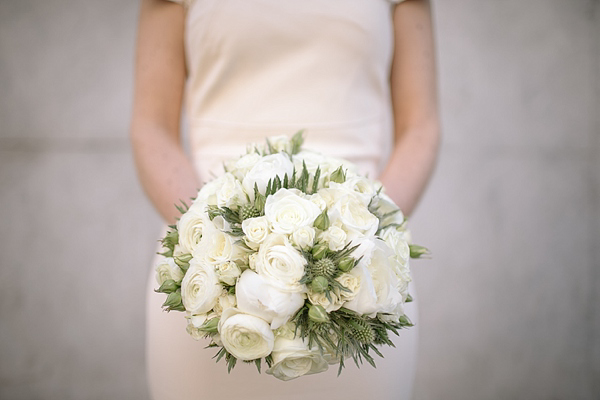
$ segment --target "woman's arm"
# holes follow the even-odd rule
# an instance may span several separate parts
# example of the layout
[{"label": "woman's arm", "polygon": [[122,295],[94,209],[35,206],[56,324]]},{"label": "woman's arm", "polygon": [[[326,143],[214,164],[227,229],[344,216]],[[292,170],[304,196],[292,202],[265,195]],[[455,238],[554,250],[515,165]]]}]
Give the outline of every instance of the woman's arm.
[{"label": "woman's arm", "polygon": [[148,197],[165,220],[169,223],[173,223],[178,213],[174,205],[181,199],[187,201],[196,194],[199,186],[192,164],[185,154],[180,142],[180,118],[186,75],[183,39],[185,11],[181,5],[161,0],[142,0],[139,21],[136,58],[134,100],[131,128],[131,138],[135,161],[140,181]]},{"label": "woman's arm", "polygon": [[437,104],[435,62],[432,24],[430,6],[428,0],[408,0],[395,7],[394,14],[395,46],[390,80],[394,119],[395,143],[389,162],[380,178],[386,188],[387,193],[398,205],[406,215],[411,215],[434,169],[439,141],[439,124]]}]

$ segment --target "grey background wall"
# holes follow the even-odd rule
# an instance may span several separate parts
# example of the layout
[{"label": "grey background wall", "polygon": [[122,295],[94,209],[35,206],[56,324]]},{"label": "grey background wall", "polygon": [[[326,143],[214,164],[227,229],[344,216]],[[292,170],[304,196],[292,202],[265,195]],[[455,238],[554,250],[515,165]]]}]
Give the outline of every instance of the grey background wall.
[{"label": "grey background wall", "polygon": [[[600,397],[600,192],[600,2],[589,0],[451,0],[434,2],[444,138],[437,173],[412,222],[415,238],[433,249],[434,259],[412,264],[421,303],[421,349],[415,399],[591,399]],[[146,399],[144,364],[144,288],[160,223],[136,181],[127,135],[130,111],[133,50],[137,9],[137,1],[7,0],[0,2],[0,330],[0,399]]]}]

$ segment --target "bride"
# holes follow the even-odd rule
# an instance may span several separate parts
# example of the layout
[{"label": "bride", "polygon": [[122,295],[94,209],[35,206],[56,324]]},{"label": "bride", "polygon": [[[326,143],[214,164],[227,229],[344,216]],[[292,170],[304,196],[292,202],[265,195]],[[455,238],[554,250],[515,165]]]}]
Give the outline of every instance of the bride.
[{"label": "bride", "polygon": [[[223,160],[244,154],[246,142],[263,142],[264,137],[305,131],[305,147],[328,155],[348,159],[358,165],[362,172],[383,182],[388,193],[407,215],[413,211],[435,164],[439,135],[430,6],[426,0],[141,0],[131,138],[139,177],[150,200],[167,223],[173,224],[178,213],[174,205],[180,199],[193,198],[202,184],[221,172]],[[147,307],[147,362],[150,391],[154,400],[221,399],[229,398],[256,399],[410,399],[416,359],[417,326],[403,332],[395,340],[396,347],[383,350],[385,358],[376,360],[378,368],[349,366],[336,378],[336,369],[286,382],[256,372],[253,366],[241,364],[228,375],[224,366],[214,364],[213,351],[203,348],[207,343],[197,342],[185,332],[186,322],[181,314],[161,312],[162,295],[154,293],[154,272],[150,271]],[[180,139],[180,116],[184,108],[190,134],[188,158]],[[416,301],[407,306],[407,315],[416,320]]]}]

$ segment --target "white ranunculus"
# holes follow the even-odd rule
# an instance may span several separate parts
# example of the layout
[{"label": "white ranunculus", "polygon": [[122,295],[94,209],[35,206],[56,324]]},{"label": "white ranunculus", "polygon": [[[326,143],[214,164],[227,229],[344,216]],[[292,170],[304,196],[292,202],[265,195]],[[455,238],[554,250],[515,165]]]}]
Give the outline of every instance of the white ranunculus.
[{"label": "white ranunculus", "polygon": [[278,176],[283,181],[286,174],[291,177],[293,170],[293,165],[289,159],[289,157],[283,153],[278,153],[276,154],[268,155],[261,158],[247,173],[242,182],[242,186],[252,201],[254,200],[254,187],[257,186],[260,193],[264,194],[267,186],[268,182]]},{"label": "white ranunculus", "polygon": [[315,237],[315,229],[310,226],[304,226],[297,229],[292,233],[291,238],[293,244],[299,248],[304,249],[314,246],[313,245]]},{"label": "white ranunculus", "polygon": [[212,224],[206,213],[202,210],[200,204],[196,207],[190,208],[177,222],[177,227],[179,238],[179,244],[182,249],[180,250],[186,253],[193,253],[201,240],[205,227]]},{"label": "white ranunculus", "polygon": [[222,184],[216,193],[217,207],[231,207],[234,205],[238,205],[247,203],[247,198],[240,182],[232,173],[226,173],[222,179]]},{"label": "white ranunculus", "polygon": [[265,217],[269,220],[271,232],[282,234],[290,234],[301,227],[306,226],[312,226],[312,225],[321,212],[318,206],[309,200],[302,197],[300,192],[296,190],[281,189],[276,193],[268,197],[265,204]]},{"label": "white ranunculus", "polygon": [[337,310],[342,307],[343,303],[341,299],[336,293],[335,291],[330,291],[330,295],[331,301],[329,300],[324,292],[319,293],[309,290],[308,293],[308,298],[311,304],[316,305],[320,305],[329,313],[333,311]]},{"label": "white ranunculus", "polygon": [[351,233],[353,231],[357,231],[363,236],[373,236],[377,230],[379,223],[379,221],[377,217],[370,213],[366,205],[362,203],[358,196],[350,194],[346,194],[336,201],[330,211],[333,220],[338,220],[342,222],[343,226],[347,233]]},{"label": "white ranunculus", "polygon": [[286,235],[270,234],[265,241],[261,244],[256,261],[256,272],[260,274],[268,283],[282,291],[287,292],[301,292],[305,291],[305,285],[299,282],[303,276],[305,271],[306,260],[289,242]]},{"label": "white ranunculus", "polygon": [[237,279],[241,274],[241,270],[235,262],[231,261],[226,261],[228,262],[221,263],[216,266],[216,271],[219,281],[231,286],[235,285]]},{"label": "white ranunculus", "polygon": [[330,250],[335,251],[341,250],[347,243],[347,235],[345,231],[340,227],[335,225],[331,225],[327,230],[322,232],[319,236],[319,240],[327,243]]},{"label": "white ranunculus", "polygon": [[283,292],[270,285],[258,274],[250,270],[246,270],[239,279],[236,286],[236,292],[237,306],[240,311],[257,316],[265,320],[271,324],[271,329],[277,329],[288,321],[304,303],[304,297],[301,293],[295,292]]},{"label": "white ranunculus", "polygon": [[274,344],[274,335],[267,322],[256,316],[243,313],[234,307],[223,311],[218,327],[220,338],[225,349],[239,360],[252,360],[265,357],[272,352]]},{"label": "white ranunculus", "polygon": [[269,227],[269,222],[265,216],[260,216],[262,217],[248,218],[242,222],[242,230],[245,235],[245,240],[249,247],[256,249],[260,243],[264,241],[270,232]]},{"label": "white ranunculus", "polygon": [[162,285],[165,281],[170,279],[175,281],[180,282],[183,277],[183,272],[179,266],[177,265],[172,257],[162,259],[156,267],[156,279],[159,285]]},{"label": "white ranunculus", "polygon": [[273,359],[273,366],[267,370],[268,374],[272,375],[281,380],[286,381],[294,379],[304,375],[319,373],[327,370],[329,365],[320,353],[317,348],[309,349],[307,344],[302,338],[288,339],[282,336],[276,338],[272,355]]},{"label": "white ranunculus", "polygon": [[181,289],[182,302],[186,310],[193,314],[201,314],[209,312],[214,306],[223,288],[219,282],[213,266],[194,258],[190,262],[190,266],[182,280]]},{"label": "white ranunculus", "polygon": [[343,273],[338,277],[334,279],[350,291],[339,290],[341,289],[335,289],[335,292],[342,302],[345,302],[353,300],[360,288],[360,279],[356,276],[349,273]]}]

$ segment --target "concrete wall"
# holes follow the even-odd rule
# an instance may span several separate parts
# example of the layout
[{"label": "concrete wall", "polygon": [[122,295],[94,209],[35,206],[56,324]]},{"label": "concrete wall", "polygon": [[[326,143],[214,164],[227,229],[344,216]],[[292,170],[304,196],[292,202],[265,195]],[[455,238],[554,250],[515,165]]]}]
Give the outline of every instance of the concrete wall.
[{"label": "concrete wall", "polygon": [[[413,263],[421,307],[421,351],[415,399],[591,399],[600,397],[600,352],[600,194],[600,3],[589,0],[444,0],[434,1],[438,42],[440,90],[444,135],[437,174],[412,222],[415,239],[433,249],[434,259]],[[127,136],[131,100],[132,58],[137,1],[11,0],[0,2],[0,321],[0,399],[147,399],[144,371],[144,287],[160,222],[145,199],[135,177]]]}]

